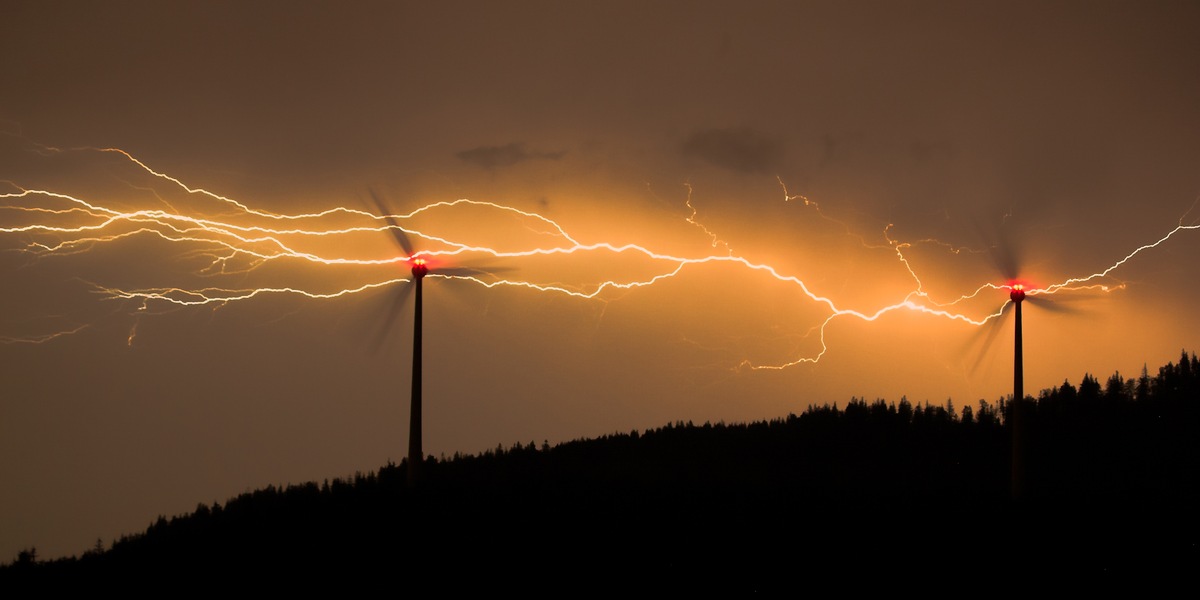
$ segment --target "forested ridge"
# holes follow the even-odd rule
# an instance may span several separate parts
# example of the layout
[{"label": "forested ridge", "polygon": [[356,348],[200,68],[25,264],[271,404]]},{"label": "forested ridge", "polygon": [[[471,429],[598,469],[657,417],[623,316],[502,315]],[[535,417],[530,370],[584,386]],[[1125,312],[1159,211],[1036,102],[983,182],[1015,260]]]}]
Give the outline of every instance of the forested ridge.
[{"label": "forested ridge", "polygon": [[962,406],[852,399],[845,405],[812,406],[799,415],[750,424],[674,423],[662,427],[556,444],[516,444],[480,454],[426,459],[423,485],[408,488],[403,463],[346,478],[261,489],[175,517],[160,517],[145,530],[71,557],[41,562],[31,548],[0,570],[0,581],[65,581],[75,574],[99,579],[144,575],[196,578],[202,574],[266,579],[299,573],[320,579],[367,571],[449,578],[466,587],[493,585],[500,577],[515,587],[567,577],[607,588],[631,581],[736,589],[782,587],[794,578],[825,578],[871,564],[871,573],[906,573],[913,561],[939,564],[955,577],[968,578],[979,569],[1034,576],[1107,578],[1188,572],[1197,564],[1197,472],[1200,465],[1200,361],[1184,352],[1178,361],[1128,379],[1116,373],[1103,382],[1086,374],[1078,386],[1066,382],[1023,403],[1021,441],[1025,455],[1020,498],[1012,499],[1012,405],[1003,401]]}]

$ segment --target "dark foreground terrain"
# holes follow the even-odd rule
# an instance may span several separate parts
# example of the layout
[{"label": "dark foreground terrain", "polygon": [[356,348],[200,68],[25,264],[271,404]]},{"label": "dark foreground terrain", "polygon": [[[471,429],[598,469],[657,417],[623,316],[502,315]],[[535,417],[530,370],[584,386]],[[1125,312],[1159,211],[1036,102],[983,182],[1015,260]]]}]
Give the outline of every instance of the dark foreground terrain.
[{"label": "dark foreground terrain", "polygon": [[1127,380],[1115,375],[1104,385],[1087,376],[1078,388],[1066,384],[1022,405],[1016,499],[1012,493],[1013,406],[942,407],[853,400],[843,409],[830,405],[774,421],[740,425],[678,423],[654,430],[539,447],[531,444],[446,460],[427,459],[421,486],[408,487],[404,463],[342,480],[259,490],[173,518],[161,517],[146,530],[76,557],[40,562],[28,551],[0,570],[0,584],[49,586],[146,585],[158,582],[219,590],[248,585],[278,589],[314,585],[352,588],[384,580],[395,590],[451,591],[636,589],[649,591],[806,589],[819,582],[844,589],[945,587],[967,591],[1028,589],[1026,585],[1097,586],[1119,581],[1155,588],[1199,573],[1197,488],[1200,361],[1186,355],[1154,376]]}]

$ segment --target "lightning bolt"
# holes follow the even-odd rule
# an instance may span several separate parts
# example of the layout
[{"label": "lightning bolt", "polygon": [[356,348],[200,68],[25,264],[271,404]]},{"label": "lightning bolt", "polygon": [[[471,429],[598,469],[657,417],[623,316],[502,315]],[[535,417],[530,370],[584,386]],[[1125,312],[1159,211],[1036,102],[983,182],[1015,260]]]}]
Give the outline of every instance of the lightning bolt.
[{"label": "lightning bolt", "polygon": [[0,343],[9,344],[41,344],[53,340],[57,338],[74,334],[86,329],[89,325],[85,324],[71,329],[34,336],[24,337],[4,336],[0,336]]},{"label": "lightning bolt", "polygon": [[[1080,277],[1069,278],[1062,282],[1049,285],[1044,288],[1032,290],[1030,294],[1052,294],[1062,291],[1073,291],[1085,289],[1097,289],[1103,291],[1109,291],[1114,287],[1102,284],[1088,284],[1088,282],[1106,277],[1142,252],[1155,248],[1164,243],[1180,232],[1191,231],[1200,229],[1200,224],[1185,224],[1181,218],[1178,225],[1155,242],[1142,245],[1108,267],[1092,274]],[[1123,288],[1123,285],[1114,286],[1118,289]]]},{"label": "lightning bolt", "polygon": [[[115,244],[149,239],[186,249],[173,258],[184,265],[179,283],[150,287],[129,287],[93,282],[94,290],[106,299],[137,302],[139,315],[156,305],[179,308],[225,305],[267,296],[295,296],[315,300],[331,300],[412,281],[410,276],[375,275],[364,284],[306,284],[287,273],[297,265],[306,265],[333,279],[397,267],[418,256],[432,262],[451,262],[466,256],[536,267],[542,277],[431,272],[428,277],[458,280],[487,288],[511,288],[578,299],[607,301],[613,293],[649,287],[706,265],[726,265],[794,288],[823,313],[809,331],[817,337],[817,350],[764,365],[745,360],[729,367],[736,370],[780,370],[804,363],[818,363],[830,349],[825,335],[830,324],[843,318],[872,322],[899,310],[978,327],[1002,314],[1008,299],[991,313],[973,316],[962,307],[985,292],[1009,290],[1010,283],[986,282],[956,297],[936,299],[929,293],[908,253],[919,246],[930,246],[948,255],[977,254],[985,251],[952,245],[932,238],[905,242],[895,237],[892,223],[882,228],[882,242],[872,242],[804,196],[790,193],[780,177],[784,203],[795,204],[840,228],[868,250],[889,252],[911,281],[913,287],[894,301],[865,309],[850,308],[797,275],[737,253],[711,229],[699,221],[689,184],[684,207],[691,212],[683,221],[703,232],[709,252],[691,253],[665,252],[645,245],[586,240],[543,214],[491,202],[466,199],[433,202],[402,214],[380,215],[344,205],[311,213],[285,214],[262,210],[161,173],[124,150],[113,148],[58,148],[36,145],[32,151],[48,158],[76,152],[115,157],[157,185],[128,186],[136,192],[116,199],[86,199],[82,195],[4,182],[11,190],[0,194],[0,233],[17,241],[11,249],[39,261],[90,253]],[[1159,246],[1178,234],[1200,228],[1183,220],[1156,241],[1139,247],[1104,269],[1028,291],[1032,295],[1084,290],[1112,291],[1124,285],[1107,283],[1109,275],[1139,254]],[[485,245],[436,229],[442,217],[467,212],[511,224],[521,233]],[[393,226],[421,242],[422,250],[411,257],[376,249]],[[0,342],[42,344],[84,330],[87,323],[37,335],[0,337]],[[234,279],[258,277],[284,283],[239,286],[195,285],[191,278]],[[140,320],[130,328],[127,344],[133,345]],[[613,278],[613,266],[636,275]],[[593,278],[580,282],[579,272],[588,273]]]},{"label": "lightning bolt", "polygon": [[693,187],[689,184],[684,184],[687,191],[687,196],[685,202],[686,207],[692,212],[686,219],[686,221],[704,232],[711,240],[711,246],[714,250],[719,246],[724,246],[730,255],[732,255],[732,249],[730,249],[728,243],[720,239],[717,234],[711,231],[703,224],[697,220],[698,211],[692,204]]}]

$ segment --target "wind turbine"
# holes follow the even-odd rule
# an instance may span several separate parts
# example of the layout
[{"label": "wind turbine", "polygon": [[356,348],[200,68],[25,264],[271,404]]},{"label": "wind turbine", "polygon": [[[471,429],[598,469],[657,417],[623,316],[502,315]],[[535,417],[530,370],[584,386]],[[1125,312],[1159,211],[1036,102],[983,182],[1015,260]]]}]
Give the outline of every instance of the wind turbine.
[{"label": "wind turbine", "polygon": [[1015,313],[1014,352],[1014,384],[1012,401],[1019,401],[1025,398],[1023,387],[1023,361],[1022,308],[1025,301],[1035,302],[1038,306],[1051,312],[1069,312],[1069,310],[1039,293],[1036,288],[1031,287],[1028,280],[1020,278],[1023,274],[1022,259],[1017,253],[1021,247],[1010,240],[1008,234],[1010,230],[1002,230],[995,236],[985,235],[984,229],[976,224],[977,233],[988,242],[988,254],[1000,275],[1005,278],[1006,283],[995,287],[1009,290],[1009,301],[1002,306],[1000,313],[992,319],[990,327],[986,328],[986,340],[973,369],[978,367],[983,357],[983,353],[993,343],[1003,319],[1003,314],[1008,311],[1010,304]]},{"label": "wind turbine", "polygon": [[1013,394],[1011,398],[1009,415],[1011,419],[1012,443],[1010,492],[1013,499],[1019,500],[1026,495],[1026,476],[1029,432],[1027,423],[1029,407],[1026,402],[1023,386],[1023,329],[1022,308],[1026,300],[1037,303],[1041,307],[1053,312],[1063,312],[1067,309],[1043,297],[1039,297],[1035,288],[1031,288],[1027,282],[1017,278],[1022,260],[1016,255],[1017,246],[1002,235],[996,243],[990,244],[990,255],[999,271],[1008,280],[1005,285],[996,287],[1009,290],[1009,299],[992,322],[976,365],[982,360],[984,351],[990,346],[999,330],[1003,315],[1011,304],[1015,313],[1014,332]]},{"label": "wind turbine", "polygon": [[422,341],[423,281],[426,275],[433,273],[445,276],[472,276],[495,273],[495,269],[490,271],[475,268],[434,266],[419,252],[415,252],[413,245],[405,231],[388,211],[373,189],[369,191],[382,219],[386,221],[389,230],[407,257],[407,262],[411,265],[412,285],[403,287],[396,296],[383,328],[379,331],[376,347],[387,334],[411,292],[415,290],[413,355],[411,383],[410,422],[407,467],[407,480],[410,488],[418,485],[421,479],[421,465],[424,459],[422,444]]}]

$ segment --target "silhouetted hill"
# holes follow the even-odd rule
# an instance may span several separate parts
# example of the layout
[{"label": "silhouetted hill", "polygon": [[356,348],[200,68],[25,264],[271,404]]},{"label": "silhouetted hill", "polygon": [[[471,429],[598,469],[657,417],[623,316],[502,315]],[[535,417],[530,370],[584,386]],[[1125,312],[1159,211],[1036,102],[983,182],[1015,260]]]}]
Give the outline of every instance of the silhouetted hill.
[{"label": "silhouetted hill", "polygon": [[475,455],[426,461],[426,479],[418,490],[406,488],[403,463],[343,480],[262,489],[170,519],[161,517],[144,532],[117,540],[110,549],[45,563],[27,554],[0,571],[0,581],[128,581],[146,577],[211,585],[250,578],[257,582],[339,581],[368,576],[442,582],[449,589],[537,588],[582,590],[631,586],[660,591],[801,587],[844,577],[847,586],[885,586],[927,577],[942,583],[991,581],[1002,586],[1046,577],[1097,582],[1145,574],[1167,576],[1194,571],[1197,557],[1197,408],[1200,398],[1200,362],[1184,353],[1180,361],[1130,381],[1115,374],[1103,387],[1092,377],[1043,392],[1030,407],[1026,440],[1030,465],[1021,502],[1010,500],[1012,437],[1004,403],[963,408],[852,399],[844,409],[827,405],[774,421],[732,425],[677,423],[653,430],[537,447],[532,443]]}]

